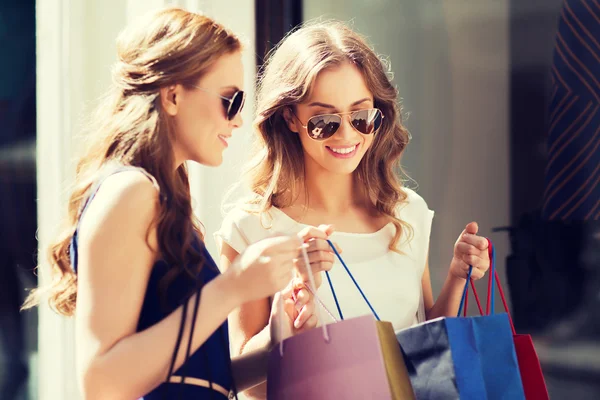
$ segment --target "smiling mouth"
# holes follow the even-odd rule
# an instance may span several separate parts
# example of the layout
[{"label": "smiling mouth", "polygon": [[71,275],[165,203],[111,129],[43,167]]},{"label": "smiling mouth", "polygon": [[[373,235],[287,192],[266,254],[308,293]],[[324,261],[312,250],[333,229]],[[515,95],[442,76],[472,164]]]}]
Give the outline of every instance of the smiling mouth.
[{"label": "smiling mouth", "polygon": [[230,137],[231,136],[218,135],[218,137],[224,145],[226,147],[228,147],[228,143],[227,141]]},{"label": "smiling mouth", "polygon": [[359,144],[355,144],[354,146],[346,147],[336,147],[326,146],[326,148],[330,154],[337,158],[349,158],[353,157],[356,153],[359,146]]}]

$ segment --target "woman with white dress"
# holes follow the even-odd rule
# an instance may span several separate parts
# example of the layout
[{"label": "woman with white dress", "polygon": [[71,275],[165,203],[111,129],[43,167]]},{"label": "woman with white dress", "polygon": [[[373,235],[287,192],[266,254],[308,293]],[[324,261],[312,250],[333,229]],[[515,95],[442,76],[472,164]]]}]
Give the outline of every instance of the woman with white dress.
[{"label": "woman with white dress", "polygon": [[[317,273],[318,296],[335,316],[341,311],[345,319],[372,313],[347,271],[338,261],[327,239],[334,243],[349,270],[374,310],[382,320],[390,321],[396,331],[438,316],[456,316],[469,267],[473,266],[472,279],[482,278],[490,265],[486,239],[477,235],[478,227],[474,222],[468,224],[456,241],[446,280],[436,301],[433,297],[428,262],[428,251],[433,213],[422,198],[399,179],[399,160],[411,136],[403,125],[397,100],[398,92],[391,82],[390,72],[363,38],[342,23],[324,22],[305,25],[285,38],[271,55],[260,77],[255,124],[256,152],[247,171],[251,197],[239,200],[226,217],[216,237],[221,252],[221,267],[226,268],[249,244],[278,233],[299,233],[308,245],[308,252],[312,270]],[[234,354],[244,354],[269,342],[271,299],[266,298],[243,305],[229,316],[231,341]],[[246,392],[251,398],[265,398],[265,384]],[[332,285],[337,296],[339,308],[332,294]],[[328,271],[329,277],[322,277],[321,271]]]}]

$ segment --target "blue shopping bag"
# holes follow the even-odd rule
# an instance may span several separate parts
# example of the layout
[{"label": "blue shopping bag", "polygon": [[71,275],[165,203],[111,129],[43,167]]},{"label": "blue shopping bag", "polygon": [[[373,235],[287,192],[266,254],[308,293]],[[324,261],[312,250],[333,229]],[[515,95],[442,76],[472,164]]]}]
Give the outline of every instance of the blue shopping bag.
[{"label": "blue shopping bag", "polygon": [[[493,400],[524,400],[525,398],[508,315],[506,313],[472,317],[460,317],[460,313],[466,298],[468,285],[470,281],[470,275],[466,282],[458,317],[444,317],[422,323],[397,332],[396,336],[402,348],[410,379],[417,399],[437,400],[456,399]],[[490,274],[491,283],[495,277],[493,262]]]}]

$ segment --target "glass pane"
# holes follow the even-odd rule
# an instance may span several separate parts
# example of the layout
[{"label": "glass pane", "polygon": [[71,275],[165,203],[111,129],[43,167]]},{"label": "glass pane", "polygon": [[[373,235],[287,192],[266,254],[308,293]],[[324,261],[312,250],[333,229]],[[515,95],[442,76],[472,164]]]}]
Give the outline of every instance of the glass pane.
[{"label": "glass pane", "polygon": [[[445,281],[452,248],[460,230],[471,220],[479,221],[480,233],[496,242],[499,275],[509,287],[512,314],[518,331],[533,334],[552,398],[596,399],[600,394],[600,312],[600,153],[599,74],[600,70],[600,5],[597,1],[563,0],[376,0],[304,0],[304,19],[341,19],[367,38],[376,51],[389,59],[413,139],[402,160],[407,172],[418,184],[418,191],[436,213],[431,238],[429,262],[435,299]],[[504,225],[511,228],[493,230]]]}]

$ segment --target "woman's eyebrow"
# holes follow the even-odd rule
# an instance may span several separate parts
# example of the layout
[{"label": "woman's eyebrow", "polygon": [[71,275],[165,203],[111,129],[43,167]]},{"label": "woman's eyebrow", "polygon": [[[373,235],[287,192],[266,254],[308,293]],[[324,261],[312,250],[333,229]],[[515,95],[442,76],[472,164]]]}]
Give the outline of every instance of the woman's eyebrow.
[{"label": "woman's eyebrow", "polygon": [[[313,102],[308,105],[308,107],[320,107],[324,108],[335,109],[336,107],[332,105],[324,103],[318,102]],[[351,107],[354,106],[358,105],[366,101],[372,101],[372,99],[370,98],[365,98],[358,100],[351,104]]]}]

